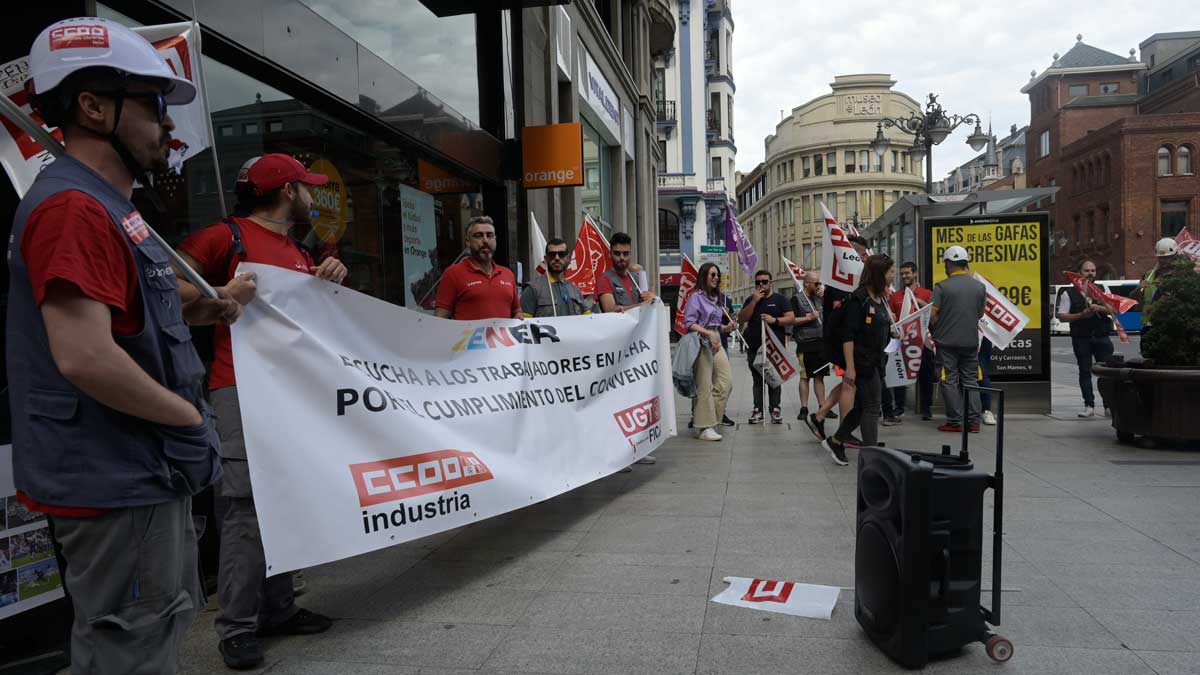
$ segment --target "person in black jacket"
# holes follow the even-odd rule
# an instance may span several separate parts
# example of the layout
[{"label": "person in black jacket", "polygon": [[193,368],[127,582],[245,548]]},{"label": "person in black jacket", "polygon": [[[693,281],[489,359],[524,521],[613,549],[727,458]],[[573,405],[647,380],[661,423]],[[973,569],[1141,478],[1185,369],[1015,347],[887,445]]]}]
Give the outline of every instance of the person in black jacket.
[{"label": "person in black jacket", "polygon": [[[1102,303],[1096,303],[1073,286],[1068,286],[1065,293],[1060,298],[1056,313],[1058,319],[1069,324],[1071,339],[1079,370],[1079,384],[1084,403],[1084,411],[1078,414],[1081,419],[1094,416],[1095,402],[1091,369],[1093,360],[1103,363],[1115,350],[1109,335],[1112,325],[1112,308]],[[1093,261],[1086,260],[1079,266],[1079,273],[1089,283],[1095,280],[1097,269]],[[1105,418],[1110,415],[1107,402],[1103,402]]]},{"label": "person in black jacket", "polygon": [[843,322],[843,356],[846,364],[842,387],[852,387],[857,395],[855,407],[844,415],[838,430],[825,441],[830,454],[838,465],[846,465],[845,444],[856,427],[860,428],[863,446],[877,445],[882,391],[881,369],[885,350],[891,337],[891,320],[887,305],[888,294],[895,272],[894,262],[887,255],[874,255],[866,260],[861,286],[849,296]]}]

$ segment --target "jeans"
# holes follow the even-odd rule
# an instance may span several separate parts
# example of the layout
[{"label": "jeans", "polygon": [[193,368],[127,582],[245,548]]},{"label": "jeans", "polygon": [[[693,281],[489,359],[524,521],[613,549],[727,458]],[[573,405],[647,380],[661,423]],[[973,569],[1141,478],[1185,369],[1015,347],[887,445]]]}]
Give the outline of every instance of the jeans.
[{"label": "jeans", "polygon": [[[1072,336],[1072,343],[1079,370],[1079,383],[1085,407],[1095,407],[1095,400],[1093,388],[1091,368],[1093,361],[1101,363],[1114,353],[1114,348],[1110,338],[1106,336]],[[1104,408],[1109,407],[1104,401]]]},{"label": "jeans", "polygon": [[[749,352],[747,360],[752,377],[753,399],[754,409],[764,413],[763,400],[764,379],[760,371],[754,368],[753,364],[760,348],[754,346]],[[775,409],[780,408],[781,392],[781,386],[771,387],[768,386],[768,398],[771,409]]]},{"label": "jeans", "polygon": [[881,409],[882,375],[878,368],[865,369],[857,381],[855,404],[852,410],[843,416],[834,437],[843,442],[857,427],[860,431],[862,440],[865,446],[875,446],[878,442],[878,431]]},{"label": "jeans", "polygon": [[[959,382],[976,382],[978,377],[978,352],[975,346],[961,347],[939,346],[938,353],[940,359],[944,377],[942,385],[947,421],[952,424],[962,424],[964,420],[963,401]],[[978,425],[980,421],[980,400],[978,391],[968,390],[967,395],[966,423],[970,425]]]}]

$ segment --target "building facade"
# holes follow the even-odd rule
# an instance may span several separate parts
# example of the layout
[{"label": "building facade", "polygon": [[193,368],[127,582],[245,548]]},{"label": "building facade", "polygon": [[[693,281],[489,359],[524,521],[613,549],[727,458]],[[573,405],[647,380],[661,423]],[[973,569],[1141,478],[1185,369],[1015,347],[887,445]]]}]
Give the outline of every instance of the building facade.
[{"label": "building facade", "polygon": [[[824,205],[839,222],[866,225],[905,195],[924,192],[923,167],[903,150],[913,139],[895,130],[884,130],[892,145],[882,158],[869,149],[881,117],[899,118],[921,113],[921,104],[906,94],[892,90],[896,82],[884,73],[836,76],[829,92],[798,107],[778,124],[775,133],[765,139],[765,161],[741,179],[736,191],[739,219],[759,254],[760,266],[778,276],[785,275],[783,256],[806,269],[820,268]],[[737,268],[731,275],[731,293],[736,299],[749,295],[753,278]]]},{"label": "building facade", "polygon": [[951,171],[945,179],[935,182],[933,186],[933,194],[945,194],[984,189],[1020,189],[1025,187],[1024,176],[1024,167],[1026,159],[1025,136],[1027,128],[1012,125],[1008,136],[998,140],[989,127],[989,143],[987,148],[976,157]]},{"label": "building facade", "polygon": [[653,73],[657,116],[657,145],[662,156],[658,169],[657,215],[662,272],[668,285],[664,288],[667,301],[672,301],[683,254],[695,263],[703,246],[725,245],[725,212],[733,194],[736,150],[733,133],[734,83],[732,61],[732,36],[734,24],[728,0],[680,0],[670,3],[679,27],[671,50],[658,54]]}]

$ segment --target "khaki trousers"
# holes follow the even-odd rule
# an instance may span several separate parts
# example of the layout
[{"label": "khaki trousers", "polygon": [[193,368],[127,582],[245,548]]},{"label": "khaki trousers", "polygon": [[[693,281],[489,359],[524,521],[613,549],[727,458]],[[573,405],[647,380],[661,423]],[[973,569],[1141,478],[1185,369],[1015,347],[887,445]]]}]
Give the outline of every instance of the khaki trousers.
[{"label": "khaki trousers", "polygon": [[714,354],[709,346],[702,340],[700,353],[694,365],[694,380],[697,396],[693,424],[695,429],[699,430],[719,425],[725,414],[732,387],[732,375],[730,363],[724,348]]}]

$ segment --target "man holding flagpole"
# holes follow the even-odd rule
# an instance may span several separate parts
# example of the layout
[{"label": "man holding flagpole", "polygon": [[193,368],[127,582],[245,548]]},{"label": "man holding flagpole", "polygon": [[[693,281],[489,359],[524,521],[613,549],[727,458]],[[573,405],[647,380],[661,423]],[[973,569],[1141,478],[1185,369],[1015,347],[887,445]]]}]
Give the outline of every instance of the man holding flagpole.
[{"label": "man holding flagpole", "polygon": [[749,420],[749,424],[760,424],[764,421],[763,404],[763,389],[768,388],[771,420],[775,425],[783,422],[780,404],[781,385],[766,387],[762,372],[755,368],[755,358],[764,343],[765,331],[769,329],[775,333],[781,343],[785,340],[786,329],[794,324],[795,316],[786,298],[772,289],[772,274],[766,270],[758,270],[754,277],[755,290],[745,301],[737,316],[738,323],[746,323],[748,327],[744,335],[748,352],[747,361],[752,375],[754,408]]},{"label": "man holding flagpole", "polygon": [[629,268],[632,261],[632,239],[627,233],[618,232],[613,235],[610,245],[611,268],[603,272],[595,281],[595,294],[603,313],[620,312],[652,302],[656,296],[652,291],[641,289],[631,274]]},{"label": "man holding flagpole", "polygon": [[525,317],[547,317],[588,315],[590,311],[579,288],[572,282],[564,278],[570,254],[566,242],[560,238],[554,238],[544,246],[546,274],[533,274],[528,287],[523,292],[520,299],[522,312]]}]

